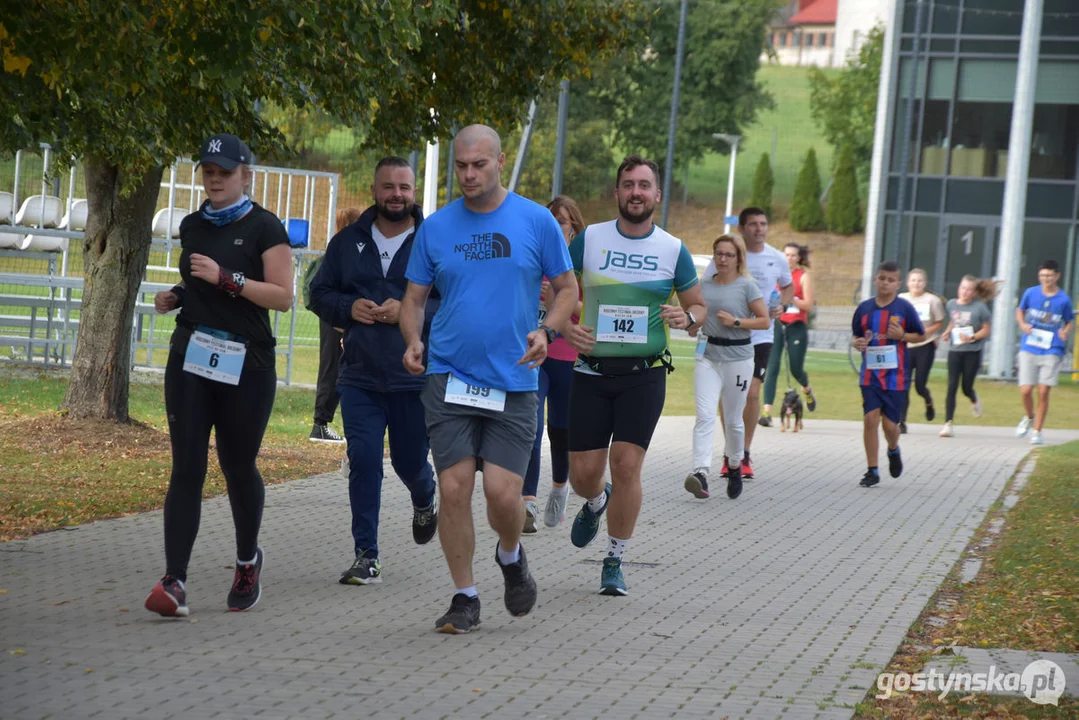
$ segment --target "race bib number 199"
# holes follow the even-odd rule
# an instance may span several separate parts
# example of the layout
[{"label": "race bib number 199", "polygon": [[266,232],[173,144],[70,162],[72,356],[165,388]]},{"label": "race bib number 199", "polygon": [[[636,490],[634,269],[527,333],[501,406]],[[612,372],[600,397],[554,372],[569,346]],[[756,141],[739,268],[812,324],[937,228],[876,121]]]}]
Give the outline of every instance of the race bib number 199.
[{"label": "race bib number 199", "polygon": [[648,319],[648,306],[601,305],[598,309],[596,336],[597,342],[611,342],[641,344],[647,343]]},{"label": "race bib number 199", "polygon": [[484,388],[469,384],[449,373],[446,390],[445,401],[449,403],[481,408],[500,412],[504,410],[506,398],[506,391],[490,388]]},{"label": "race bib number 199", "polygon": [[243,366],[247,348],[244,344],[219,338],[197,329],[191,335],[184,358],[183,370],[214,381],[232,385],[238,385]]}]

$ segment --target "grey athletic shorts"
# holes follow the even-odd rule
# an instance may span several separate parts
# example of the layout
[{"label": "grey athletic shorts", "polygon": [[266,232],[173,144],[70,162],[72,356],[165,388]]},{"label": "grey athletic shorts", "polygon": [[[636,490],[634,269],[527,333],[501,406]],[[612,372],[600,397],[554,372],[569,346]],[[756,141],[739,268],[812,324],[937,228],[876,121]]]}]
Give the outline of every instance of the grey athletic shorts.
[{"label": "grey athletic shorts", "polygon": [[1045,385],[1054,388],[1058,383],[1059,371],[1063,361],[1062,355],[1048,354],[1042,355],[1020,351],[1018,367],[1018,385],[1023,386]]},{"label": "grey athletic shorts", "polygon": [[425,410],[427,433],[436,471],[441,471],[468,457],[477,457],[477,469],[482,469],[482,461],[487,461],[523,477],[527,470],[537,429],[537,397],[535,391],[507,392],[504,410],[497,411],[445,402],[448,374],[427,375],[421,397]]}]

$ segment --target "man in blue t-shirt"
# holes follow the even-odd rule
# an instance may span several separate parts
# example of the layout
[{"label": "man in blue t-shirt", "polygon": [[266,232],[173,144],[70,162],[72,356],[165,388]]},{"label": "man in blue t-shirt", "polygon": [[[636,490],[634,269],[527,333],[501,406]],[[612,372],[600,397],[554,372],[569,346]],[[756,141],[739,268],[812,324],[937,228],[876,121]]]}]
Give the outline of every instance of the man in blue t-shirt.
[{"label": "man in blue t-shirt", "polygon": [[[549,210],[501,187],[500,172],[505,160],[497,133],[485,125],[471,125],[454,138],[455,173],[464,197],[433,214],[418,229],[406,273],[409,283],[398,320],[407,346],[402,362],[413,375],[427,374],[422,394],[428,437],[439,481],[440,497],[439,536],[456,589],[449,611],[435,622],[438,632],[465,633],[480,623],[480,605],[471,570],[475,543],[471,506],[476,470],[482,470],[490,524],[499,536],[495,559],[505,578],[505,604],[511,615],[524,616],[534,607],[537,593],[519,538],[524,524],[523,483],[535,437],[538,369],[555,334],[564,331],[577,304],[578,288],[562,231]],[[442,299],[431,326],[426,368],[421,333],[424,322],[424,304],[433,285]],[[544,325],[536,326],[536,301],[545,275],[556,294]]]},{"label": "man in blue t-shirt", "polygon": [[[1058,286],[1060,275],[1058,262],[1047,259],[1040,267],[1038,277],[1040,285],[1029,288],[1025,291],[1016,310],[1016,320],[1022,333],[1019,357],[1018,381],[1025,413],[1017,428],[1017,437],[1024,437],[1033,424],[1034,429],[1030,442],[1036,445],[1042,443],[1042,431],[1047,413],[1051,388],[1057,385],[1059,372],[1075,316],[1071,299]],[[1033,394],[1035,384],[1038,388],[1038,402],[1036,416]]]},{"label": "man in blue t-shirt", "polygon": [[852,345],[863,354],[860,381],[863,403],[864,441],[868,470],[860,482],[861,487],[873,487],[880,482],[878,467],[879,440],[877,429],[882,424],[887,444],[890,475],[894,478],[900,477],[903,468],[899,446],[901,412],[904,398],[910,379],[910,364],[907,344],[924,341],[925,330],[917,311],[909,301],[897,297],[900,280],[900,268],[895,261],[884,261],[877,269],[875,279],[877,295],[864,301],[857,307],[852,319]]}]

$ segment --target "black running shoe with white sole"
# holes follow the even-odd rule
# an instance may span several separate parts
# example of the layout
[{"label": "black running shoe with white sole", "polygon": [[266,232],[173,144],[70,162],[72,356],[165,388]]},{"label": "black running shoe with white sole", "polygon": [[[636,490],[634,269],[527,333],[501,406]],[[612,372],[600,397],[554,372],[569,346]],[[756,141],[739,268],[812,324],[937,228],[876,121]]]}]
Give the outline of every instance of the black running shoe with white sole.
[{"label": "black running shoe with white sole", "polygon": [[861,480],[859,484],[862,487],[869,488],[875,486],[880,483],[880,479],[879,474],[869,471],[867,471]]},{"label": "black running shoe with white sole", "polygon": [[530,573],[523,545],[519,545],[520,556],[517,562],[505,566],[499,561],[497,553],[498,547],[496,543],[496,563],[502,571],[505,582],[505,605],[510,614],[518,617],[526,615],[533,609],[537,598],[537,586]]},{"label": "black running shoe with white sole", "polygon": [[355,559],[351,567],[343,573],[339,580],[340,584],[355,585],[381,584],[381,569],[380,562],[377,557],[370,558],[362,554]]},{"label": "black running shoe with white sole", "polygon": [[264,562],[264,553],[261,548],[257,548],[255,562],[248,564],[241,564],[237,563],[233,585],[228,595],[227,602],[230,611],[246,611],[255,605],[261,597],[261,586],[260,577]]},{"label": "black running shoe with white sole", "polygon": [[480,615],[480,601],[478,597],[470,597],[462,593],[456,593],[451,600],[451,605],[448,611],[436,621],[435,628],[437,632],[451,634],[460,634],[467,633],[481,624]]}]

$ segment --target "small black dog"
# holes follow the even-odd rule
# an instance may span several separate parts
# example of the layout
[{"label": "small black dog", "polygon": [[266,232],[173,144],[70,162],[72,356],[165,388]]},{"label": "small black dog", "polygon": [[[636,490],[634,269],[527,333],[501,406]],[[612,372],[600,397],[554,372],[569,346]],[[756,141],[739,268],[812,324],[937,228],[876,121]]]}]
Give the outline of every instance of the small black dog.
[{"label": "small black dog", "polygon": [[789,390],[784,397],[782,405],[781,416],[781,432],[785,432],[789,424],[793,422],[793,432],[797,432],[803,428],[802,418],[803,414],[803,404],[801,399],[797,390]]}]

